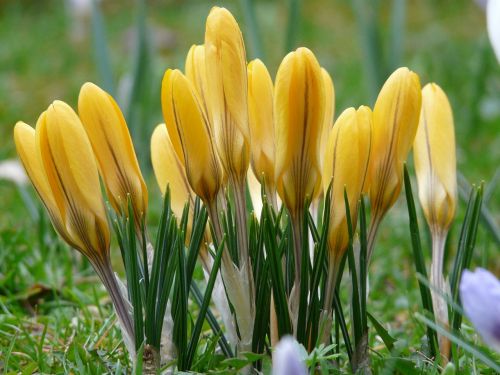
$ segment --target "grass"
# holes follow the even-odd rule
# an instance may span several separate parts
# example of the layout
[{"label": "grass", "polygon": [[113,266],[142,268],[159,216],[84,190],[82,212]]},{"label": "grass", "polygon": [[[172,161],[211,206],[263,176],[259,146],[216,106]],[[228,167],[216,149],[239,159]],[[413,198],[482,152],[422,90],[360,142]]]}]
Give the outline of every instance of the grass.
[{"label": "grass", "polygon": [[[0,366],[4,373],[61,372],[85,373],[122,372],[130,364],[118,330],[113,326],[114,318],[110,302],[88,263],[76,253],[59,242],[46,220],[41,223],[30,216],[16,187],[10,182],[0,180]],[[447,93],[454,109],[456,131],[458,168],[471,183],[486,182],[486,190],[491,189],[490,199],[484,201],[499,224],[500,195],[497,186],[488,187],[500,161],[500,68],[487,44],[483,12],[470,1],[462,0],[440,2],[426,1],[408,2],[401,63],[418,72],[423,82],[436,81]],[[69,22],[64,8],[56,0],[7,2],[0,0],[0,130],[0,159],[15,157],[11,129],[18,119],[34,125],[37,115],[53,100],[59,97],[75,107],[79,88],[84,81],[100,82],[89,39],[74,44],[68,36]],[[390,352],[379,335],[371,334],[369,345],[372,351],[372,363],[376,373],[412,373],[414,367],[436,374],[437,368],[418,350],[427,328],[416,315],[420,310],[420,297],[413,264],[406,206],[403,197],[385,219],[380,230],[378,244],[369,273],[370,289],[367,309],[396,340]],[[351,4],[343,1],[310,0],[302,3],[296,45],[305,45],[312,49],[333,77],[336,90],[336,116],[347,106],[373,105],[367,76],[364,72],[365,54],[361,47],[359,31]],[[155,78],[156,101],[150,123],[143,125],[147,134],[161,118],[159,98],[160,79],[166,67],[183,67],[185,55],[191,43],[202,43],[205,17],[214,1],[152,1],[148,7],[148,23],[158,39],[165,38],[154,50],[150,75]],[[133,69],[132,49],[126,39],[134,23],[134,2],[102,2],[115,83]],[[262,40],[262,54],[273,75],[284,53],[288,10],[284,1],[255,1],[256,18]],[[500,273],[499,249],[485,228],[481,226],[472,263]],[[152,197],[150,222],[157,225],[161,206],[161,200],[153,176],[147,176]],[[381,1],[381,37],[384,42],[389,39],[390,1]],[[450,261],[456,247],[465,207],[463,201],[449,239]],[[224,372],[229,365],[219,357],[203,357],[200,350],[196,357],[202,364],[199,368],[217,368]],[[463,353],[461,364],[463,373],[488,371],[470,355]],[[243,9],[239,2],[221,1],[216,4],[229,7],[245,30]],[[427,262],[430,258],[430,244],[424,222],[420,216],[422,242]],[[463,328],[466,338],[482,348],[482,343],[466,321]],[[208,353],[215,351],[206,324],[201,333]],[[137,150],[146,164],[149,160],[148,149]],[[346,301],[348,293],[345,286],[341,298]],[[201,271],[197,270],[194,278],[202,279]],[[118,248],[113,248],[114,255],[118,259]],[[250,58],[255,52],[248,48]]]}]

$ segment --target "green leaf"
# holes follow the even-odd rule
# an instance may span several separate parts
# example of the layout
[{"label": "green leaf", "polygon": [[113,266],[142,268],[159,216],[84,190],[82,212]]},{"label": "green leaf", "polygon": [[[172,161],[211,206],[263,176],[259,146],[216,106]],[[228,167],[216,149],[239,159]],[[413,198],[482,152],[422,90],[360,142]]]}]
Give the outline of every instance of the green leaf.
[{"label": "green leaf", "polygon": [[[412,246],[414,261],[417,273],[421,274],[424,279],[428,280],[424,257],[421,244],[418,222],[408,170],[405,164],[404,169],[404,182],[409,218],[409,222],[412,242]],[[434,314],[431,295],[429,288],[419,280],[419,288],[423,307],[430,315],[434,320]],[[438,350],[436,332],[428,327],[427,332],[427,336],[432,357],[436,357]]]},{"label": "green leaf", "polygon": [[396,341],[381,324],[373,315],[367,312],[367,315],[378,334],[382,339],[388,350],[391,351],[393,348]]},{"label": "green leaf", "polygon": [[222,253],[224,249],[225,241],[226,237],[223,237],[216,254],[205,292],[203,300],[197,320],[193,331],[191,337],[187,350],[186,359],[186,364],[185,368],[190,369],[192,364],[198,343],[201,331],[210,302],[217,275],[220,267],[221,261]]}]

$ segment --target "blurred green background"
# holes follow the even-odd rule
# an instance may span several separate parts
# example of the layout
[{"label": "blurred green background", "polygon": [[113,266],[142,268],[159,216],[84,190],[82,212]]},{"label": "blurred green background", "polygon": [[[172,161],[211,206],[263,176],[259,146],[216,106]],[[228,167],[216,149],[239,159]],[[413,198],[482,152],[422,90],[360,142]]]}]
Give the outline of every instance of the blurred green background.
[{"label": "blurred green background", "polygon": [[[500,272],[498,235],[500,199],[500,68],[487,39],[484,10],[472,0],[302,0],[260,0],[206,1],[198,0],[136,1],[101,0],[95,9],[84,7],[77,17],[69,4],[78,0],[0,0],[0,161],[16,157],[12,137],[13,126],[18,119],[34,125],[39,114],[55,99],[64,100],[75,108],[80,87],[85,81],[92,81],[113,93],[126,115],[150,190],[150,220],[154,223],[160,209],[159,191],[149,166],[149,138],[154,126],[161,121],[160,86],[165,68],[184,68],[184,59],[191,45],[203,43],[206,16],[213,5],[225,6],[235,15],[245,36],[248,60],[258,56],[263,59],[273,76],[283,56],[292,48],[308,46],[333,77],[336,97],[336,118],[347,106],[373,105],[378,91],[387,77],[396,67],[406,66],[420,74],[422,85],[432,81],[438,83],[448,95],[454,111],[456,133],[458,169],[470,183],[486,182],[485,206],[488,211],[489,225],[481,225],[473,263]],[[45,239],[36,239],[43,231],[42,225],[29,215],[25,201],[39,205],[30,185],[21,190],[12,182],[0,179],[0,291],[20,292],[12,298],[24,300],[25,290],[40,283],[58,288],[75,278],[75,287],[63,292],[74,293],[82,308],[93,298],[95,277],[84,295],[80,291],[82,280],[72,273],[81,262],[75,252],[44,249]],[[406,206],[401,201],[388,215],[380,232],[379,243],[370,272],[371,294],[370,308],[385,322],[389,322],[396,335],[415,344],[426,328],[411,319],[412,312],[419,309],[419,299],[410,247]],[[465,204],[461,201],[456,223],[450,235],[451,255],[456,247]],[[87,266],[81,276],[94,275]],[[420,220],[422,233],[427,233],[425,222]],[[52,259],[52,253],[63,258]],[[72,311],[64,319],[72,319]]]}]

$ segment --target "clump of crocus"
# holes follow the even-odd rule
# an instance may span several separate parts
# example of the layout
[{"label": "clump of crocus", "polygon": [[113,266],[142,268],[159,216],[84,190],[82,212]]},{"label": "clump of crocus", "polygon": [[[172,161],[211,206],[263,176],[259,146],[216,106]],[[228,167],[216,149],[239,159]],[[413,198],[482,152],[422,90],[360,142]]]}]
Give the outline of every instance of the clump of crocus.
[{"label": "clump of crocus", "polygon": [[124,331],[125,339],[133,347],[134,330],[127,306],[111,268],[110,253],[110,235],[105,208],[101,193],[97,166],[89,139],[77,114],[65,102],[55,101],[39,118],[35,129],[22,122],[17,123],[14,130],[14,135],[17,151],[29,176],[31,181],[48,212],[55,229],[69,245],[87,257],[109,293]]},{"label": "clump of crocus", "polygon": [[376,101],[373,112],[373,130],[368,179],[372,218],[371,219],[368,237],[368,262],[371,258],[377,232],[381,221],[387,212],[397,200],[403,183],[403,167],[414,140],[419,120],[421,104],[421,88],[418,75],[406,68],[399,68],[387,79],[380,92]]},{"label": "clump of crocus", "polygon": [[[432,83],[426,85],[422,90],[422,105],[420,121],[414,143],[414,155],[415,169],[418,182],[419,199],[432,236],[432,258],[430,283],[436,288],[431,291],[435,316],[441,324],[448,326],[448,311],[447,304],[441,295],[446,293],[447,289],[443,273],[443,262],[445,246],[448,231],[454,217],[457,197],[457,188],[454,125],[451,107],[446,95],[438,85]],[[441,353],[446,359],[449,355],[449,340],[440,336],[440,347]]]}]

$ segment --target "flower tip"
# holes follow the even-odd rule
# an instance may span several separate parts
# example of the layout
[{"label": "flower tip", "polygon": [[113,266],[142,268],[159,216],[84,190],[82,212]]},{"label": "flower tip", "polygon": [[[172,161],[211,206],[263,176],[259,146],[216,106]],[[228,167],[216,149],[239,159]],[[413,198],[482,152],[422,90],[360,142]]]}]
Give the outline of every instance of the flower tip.
[{"label": "flower tip", "polygon": [[285,336],[280,340],[275,349],[273,355],[273,375],[303,375],[307,374],[307,370],[303,360],[303,351],[297,341],[290,336]]}]

